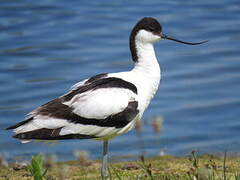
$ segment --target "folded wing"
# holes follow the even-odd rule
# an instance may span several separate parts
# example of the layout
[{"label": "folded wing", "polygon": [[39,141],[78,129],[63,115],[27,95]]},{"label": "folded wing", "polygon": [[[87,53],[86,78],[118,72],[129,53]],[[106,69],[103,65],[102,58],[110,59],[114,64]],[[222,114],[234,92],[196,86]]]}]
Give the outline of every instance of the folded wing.
[{"label": "folded wing", "polygon": [[106,74],[96,76],[77,84],[70,92],[41,106],[30,113],[28,119],[8,128],[9,129],[14,129],[15,135],[14,137],[24,140],[37,139],[49,140],[56,139],[89,138],[99,138],[116,135],[129,125],[138,115],[137,88],[131,83],[119,78],[109,78]]}]

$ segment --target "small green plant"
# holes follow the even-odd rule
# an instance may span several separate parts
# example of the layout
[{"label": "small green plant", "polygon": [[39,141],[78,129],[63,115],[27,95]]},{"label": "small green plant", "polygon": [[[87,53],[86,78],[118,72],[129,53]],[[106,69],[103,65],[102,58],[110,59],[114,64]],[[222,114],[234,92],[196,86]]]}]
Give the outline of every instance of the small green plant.
[{"label": "small green plant", "polygon": [[240,174],[236,173],[235,176],[235,180],[240,180]]},{"label": "small green plant", "polygon": [[[118,172],[114,167],[110,166],[114,174],[116,175],[116,179],[121,180],[122,180],[122,178],[120,174]],[[112,176],[111,171],[109,171],[110,173],[110,180],[112,180]]]},{"label": "small green plant", "polygon": [[35,180],[43,180],[45,175],[46,175],[47,169],[44,169],[44,166],[42,154],[38,154],[37,156],[32,156],[31,164],[28,166],[28,170],[29,170],[34,179]]},{"label": "small green plant", "polygon": [[140,155],[141,164],[140,165],[145,171],[151,180],[155,180],[154,179],[152,171],[152,164],[151,163],[147,163],[146,164],[145,159],[143,155],[141,157]]},{"label": "small green plant", "polygon": [[190,155],[189,159],[192,163],[193,167],[197,169],[198,167],[199,169],[199,163],[197,151],[193,150],[191,153],[191,157]]}]

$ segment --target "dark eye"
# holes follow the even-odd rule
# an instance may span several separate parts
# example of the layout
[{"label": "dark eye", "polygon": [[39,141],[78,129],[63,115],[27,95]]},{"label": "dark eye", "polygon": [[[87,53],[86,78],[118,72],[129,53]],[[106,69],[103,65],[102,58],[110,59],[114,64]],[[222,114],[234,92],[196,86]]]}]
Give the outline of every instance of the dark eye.
[{"label": "dark eye", "polygon": [[155,28],[153,27],[149,27],[149,30],[152,32],[156,31],[155,30]]}]

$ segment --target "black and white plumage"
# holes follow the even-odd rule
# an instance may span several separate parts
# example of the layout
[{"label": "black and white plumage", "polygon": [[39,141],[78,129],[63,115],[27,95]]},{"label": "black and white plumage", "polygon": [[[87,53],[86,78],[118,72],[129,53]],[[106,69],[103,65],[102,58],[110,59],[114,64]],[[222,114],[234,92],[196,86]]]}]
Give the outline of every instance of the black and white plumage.
[{"label": "black and white plumage", "polygon": [[132,121],[139,114],[137,96],[137,87],[131,83],[120,78],[110,77],[106,74],[101,74],[81,82],[74,86],[70,92],[39,107],[28,114],[28,118],[24,121],[16,125],[10,127],[7,129],[13,129],[16,134],[14,137],[18,138],[26,142],[31,139],[51,140],[62,139],[73,139],[77,138],[84,139],[88,138],[103,139],[109,138],[122,133],[128,129]]},{"label": "black and white plumage", "polygon": [[107,177],[107,153],[108,139],[127,132],[133,128],[137,120],[140,120],[145,110],[156,92],[158,88],[161,76],[160,67],[156,58],[153,43],[162,39],[167,39],[186,44],[194,45],[206,42],[194,43],[185,42],[167,36],[162,33],[162,28],[159,22],[153,18],[142,18],[135,26],[132,31],[129,39],[132,58],[134,62],[134,67],[131,71],[107,74],[100,74],[75,84],[68,93],[43,105],[29,113],[26,120],[8,128],[13,130],[15,134],[14,137],[26,142],[35,139],[49,140],[64,139],[85,139],[89,138],[93,139],[104,140],[102,176]]}]

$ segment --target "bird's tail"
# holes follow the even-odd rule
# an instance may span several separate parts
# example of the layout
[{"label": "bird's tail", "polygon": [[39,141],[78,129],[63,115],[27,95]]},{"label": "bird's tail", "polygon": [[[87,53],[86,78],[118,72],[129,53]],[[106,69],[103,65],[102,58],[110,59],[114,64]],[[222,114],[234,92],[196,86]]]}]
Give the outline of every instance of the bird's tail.
[{"label": "bird's tail", "polygon": [[13,130],[15,134],[13,137],[21,140],[22,143],[26,143],[29,142],[34,139],[41,140],[54,140],[73,139],[89,139],[96,138],[96,137],[91,135],[77,134],[73,134],[61,135],[60,132],[63,127],[52,128],[52,129],[41,127],[37,126],[35,122],[34,124],[34,119],[35,118],[31,117],[30,118],[15,125],[6,128],[6,130]]}]

